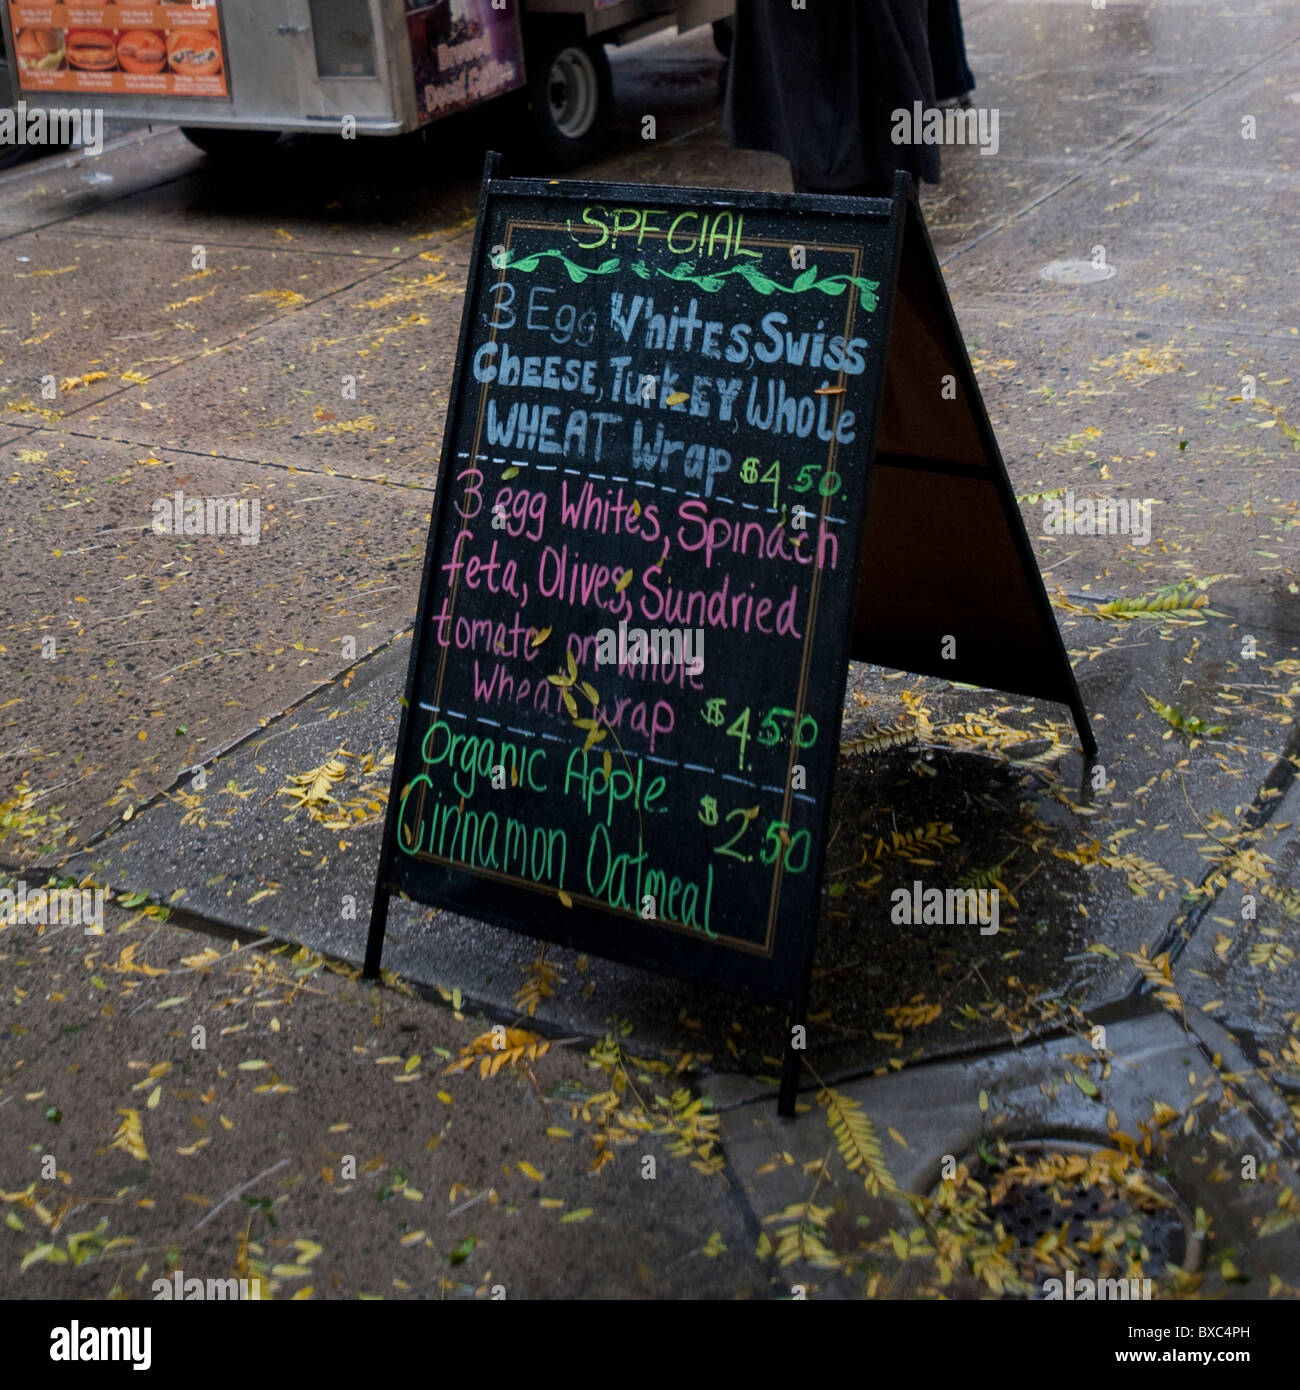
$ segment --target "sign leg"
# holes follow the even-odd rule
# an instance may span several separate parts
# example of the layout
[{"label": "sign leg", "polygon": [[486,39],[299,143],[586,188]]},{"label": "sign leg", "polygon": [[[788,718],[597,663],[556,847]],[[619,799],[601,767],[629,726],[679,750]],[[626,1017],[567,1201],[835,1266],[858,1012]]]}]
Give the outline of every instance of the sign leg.
[{"label": "sign leg", "polygon": [[388,888],[381,881],[377,886],[370,919],[370,924],[363,970],[363,978],[374,981],[379,975],[390,895]]},{"label": "sign leg", "polygon": [[778,1103],[778,1114],[785,1118],[794,1118],[798,1081],[802,1060],[802,1053],[794,1048],[789,1037],[787,1037],[783,1061]]},{"label": "sign leg", "polygon": [[778,1103],[778,1115],[787,1118],[794,1118],[798,1083],[802,1067],[803,1049],[793,1046],[797,1028],[801,1036],[801,1042],[806,1043],[806,1033],[807,991],[806,986],[800,993],[800,999],[788,1018]]},{"label": "sign leg", "polygon": [[1069,705],[1080,739],[1085,762],[1090,764],[1097,759],[1098,745],[1091,727],[1090,721],[1071,671],[1071,696]]}]

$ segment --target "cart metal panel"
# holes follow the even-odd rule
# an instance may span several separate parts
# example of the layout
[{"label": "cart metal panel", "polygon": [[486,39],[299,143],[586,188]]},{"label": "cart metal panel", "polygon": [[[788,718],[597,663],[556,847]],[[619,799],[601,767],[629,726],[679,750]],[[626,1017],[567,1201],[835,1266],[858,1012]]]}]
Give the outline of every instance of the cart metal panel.
[{"label": "cart metal panel", "polygon": [[[417,128],[419,119],[412,72],[405,0],[217,0],[198,13],[196,22],[220,31],[227,94],[218,96],[181,95],[160,90],[97,91],[92,81],[76,90],[41,90],[15,62],[13,89],[30,106],[56,107],[91,103],[112,116],[191,125],[276,130],[338,130],[344,117],[354,117],[359,134],[393,134]],[[70,18],[102,18],[102,29],[121,35],[125,27],[162,30],[180,5],[156,3],[115,3],[109,0],[0,0],[8,50],[16,55],[16,31],[42,20],[63,36],[71,30]]]},{"label": "cart metal panel", "polygon": [[[358,135],[400,134],[522,86],[526,79],[522,24],[544,24],[547,16],[571,15],[583,22],[587,36],[620,43],[673,24],[681,31],[731,14],[732,0],[377,0],[141,0],[0,0],[0,22],[12,60],[12,97],[33,108],[97,107],[109,116],[201,127],[337,132],[350,117]],[[169,55],[158,69],[123,71],[112,47],[130,34],[153,33],[164,41],[180,27],[209,30],[219,37],[218,73],[205,77],[209,93],[178,79]],[[38,58],[46,76],[25,69],[16,43],[20,34],[38,29],[51,36],[55,50]],[[90,72],[66,52],[67,34],[94,28],[104,53],[77,57],[102,69]]]}]

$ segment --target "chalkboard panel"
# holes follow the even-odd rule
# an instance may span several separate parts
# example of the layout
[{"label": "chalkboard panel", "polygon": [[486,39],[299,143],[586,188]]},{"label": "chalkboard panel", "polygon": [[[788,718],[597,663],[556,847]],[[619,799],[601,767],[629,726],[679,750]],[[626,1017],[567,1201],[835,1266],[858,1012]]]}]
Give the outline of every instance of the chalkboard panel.
[{"label": "chalkboard panel", "polygon": [[871,439],[882,388],[902,200],[793,200],[779,195],[487,178],[484,185],[413,653],[380,888],[617,959],[710,981],[775,1002],[798,1001],[807,978],[839,731]]}]

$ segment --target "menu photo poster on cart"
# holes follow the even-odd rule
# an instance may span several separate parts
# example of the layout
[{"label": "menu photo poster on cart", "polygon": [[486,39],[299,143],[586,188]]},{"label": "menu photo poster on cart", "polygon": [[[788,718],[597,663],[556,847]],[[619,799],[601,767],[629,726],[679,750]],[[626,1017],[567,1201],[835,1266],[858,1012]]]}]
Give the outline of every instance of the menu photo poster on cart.
[{"label": "menu photo poster on cart", "polygon": [[219,0],[211,0],[197,11],[189,0],[166,0],[162,3],[94,3],[90,0],[7,0],[14,40],[18,89],[22,92],[122,93],[203,98],[228,96],[227,76],[220,26]]}]

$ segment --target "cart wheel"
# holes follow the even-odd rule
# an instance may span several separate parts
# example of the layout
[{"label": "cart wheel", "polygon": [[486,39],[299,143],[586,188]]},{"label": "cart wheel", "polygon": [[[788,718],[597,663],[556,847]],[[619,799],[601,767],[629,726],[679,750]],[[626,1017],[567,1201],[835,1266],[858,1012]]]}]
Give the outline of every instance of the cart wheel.
[{"label": "cart wheel", "polygon": [[214,160],[222,162],[233,162],[264,157],[281,137],[278,131],[202,128],[181,126],[181,133],[193,144]]},{"label": "cart wheel", "polygon": [[528,101],[532,111],[530,137],[538,155],[552,168],[567,169],[591,159],[602,149],[608,137],[613,105],[611,75],[603,45],[597,40],[588,40],[568,27],[544,23],[536,26],[526,51]]},{"label": "cart wheel", "polygon": [[734,31],[732,17],[727,17],[713,22],[712,29],[714,43],[719,54],[725,58],[730,58]]}]

